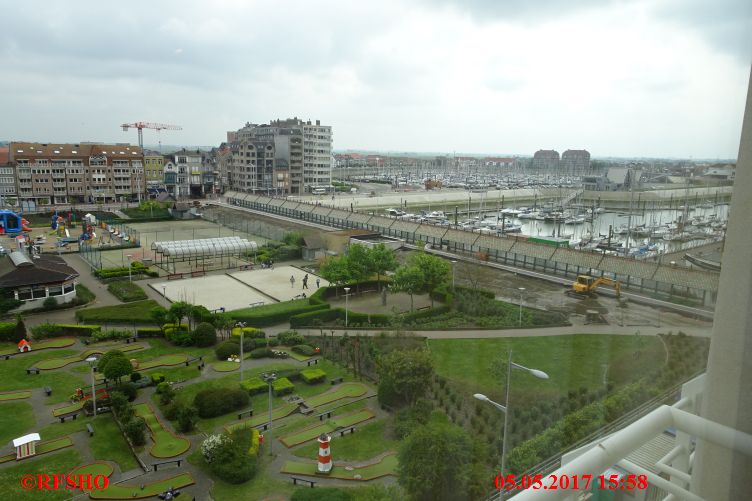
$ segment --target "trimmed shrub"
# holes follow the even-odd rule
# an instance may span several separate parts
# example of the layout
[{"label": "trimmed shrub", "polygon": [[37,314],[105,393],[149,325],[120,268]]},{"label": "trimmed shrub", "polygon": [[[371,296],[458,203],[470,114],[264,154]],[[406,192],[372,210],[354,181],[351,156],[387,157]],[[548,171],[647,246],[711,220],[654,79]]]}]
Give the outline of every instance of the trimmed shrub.
[{"label": "trimmed shrub", "polygon": [[133,382],[140,381],[138,380],[142,379],[142,375],[138,372],[132,372],[130,376],[130,380]]},{"label": "trimmed shrub", "polygon": [[260,394],[267,390],[268,384],[259,377],[252,377],[240,383],[241,388],[245,389],[250,395]]},{"label": "trimmed shrub", "polygon": [[[95,271],[94,275],[98,278],[105,279],[119,277],[129,277],[129,268],[125,266],[123,267],[105,268]],[[130,275],[133,276],[144,274],[150,277],[157,277],[159,276],[158,272],[151,270],[140,261],[131,262]]]},{"label": "trimmed shrub", "polygon": [[276,347],[280,344],[278,340],[276,338],[272,338],[268,340],[268,346],[271,347]]},{"label": "trimmed shrub", "polygon": [[399,316],[400,320],[405,323],[410,323],[425,318],[429,318],[447,313],[451,311],[451,307],[447,305],[443,305],[424,310],[417,311],[410,313],[406,313]]},{"label": "trimmed shrub", "polygon": [[262,347],[254,349],[250,352],[250,357],[255,359],[269,357],[274,357],[272,350],[266,347]]},{"label": "trimmed shrub", "polygon": [[300,371],[300,376],[303,381],[309,384],[314,384],[319,383],[325,380],[326,374],[323,370],[310,368],[311,369],[304,369]]},{"label": "trimmed shrub", "polygon": [[[252,327],[246,327],[242,328],[244,341],[246,339],[265,339],[265,331]],[[231,335],[234,339],[235,337],[239,340],[241,332],[241,328],[237,327],[234,327],[231,332]]]},{"label": "trimmed shrub", "polygon": [[111,329],[113,330],[101,331],[94,331],[91,336],[92,341],[96,342],[115,339],[126,339],[134,336],[131,331],[121,330]]},{"label": "trimmed shrub", "polygon": [[123,382],[115,387],[114,390],[123,393],[127,398],[129,402],[134,401],[137,395],[137,389],[135,385],[131,382]]},{"label": "trimmed shrub", "polygon": [[192,406],[179,406],[179,407],[176,413],[177,415],[178,427],[179,431],[184,433],[192,431],[194,427],[197,420],[197,410]]},{"label": "trimmed shrub", "polygon": [[54,309],[57,308],[58,304],[57,300],[53,297],[47,297],[43,302],[43,309],[48,310]]},{"label": "trimmed shrub", "polygon": [[157,327],[158,328],[148,327],[137,328],[136,333],[138,337],[143,337],[147,338],[156,337],[164,337],[164,333],[162,329]]},{"label": "trimmed shrub", "polygon": [[279,378],[272,383],[272,388],[274,395],[279,396],[291,393],[294,391],[294,385],[287,377]]},{"label": "trimmed shrub", "polygon": [[22,336],[20,339],[16,333],[16,322],[5,322],[0,324],[0,341],[20,342],[19,341],[24,338]]},{"label": "trimmed shrub", "polygon": [[289,330],[281,332],[277,335],[277,339],[282,345],[289,346],[304,344],[305,340],[303,336],[294,330]]},{"label": "trimmed shrub", "polygon": [[240,409],[248,405],[249,401],[249,397],[248,392],[238,388],[213,388],[199,391],[194,398],[194,405],[198,411],[198,415],[202,418],[207,418],[219,416],[234,410]]},{"label": "trimmed shrub", "polygon": [[287,321],[294,315],[329,308],[329,304],[317,305],[309,304],[307,299],[289,301],[229,312],[229,314],[235,321],[244,321],[259,327],[274,325]]},{"label": "trimmed shrub", "polygon": [[[345,317],[345,310],[342,308],[332,308],[325,310],[321,310],[295,315],[290,318],[290,324],[291,328],[308,327],[313,326],[318,323],[330,322],[339,319],[344,321]],[[385,326],[390,324],[392,319],[391,315],[377,314],[368,314],[351,311],[348,312],[348,323],[351,325],[380,326]]]},{"label": "trimmed shrub", "polygon": [[146,426],[145,422],[141,417],[136,417],[124,424],[124,431],[125,433],[134,445],[144,445],[146,442],[146,433],[145,435]]},{"label": "trimmed shrub", "polygon": [[166,376],[162,373],[158,372],[155,372],[151,374],[151,379],[153,383],[153,384],[158,385],[158,384],[163,382],[166,380]]},{"label": "trimmed shrub", "polygon": [[251,433],[251,445],[248,451],[248,454],[253,455],[257,455],[259,451],[260,445],[260,431],[256,428],[252,428]]},{"label": "trimmed shrub", "polygon": [[302,355],[307,356],[312,356],[316,353],[315,352],[314,348],[308,345],[304,344],[300,344],[292,347],[292,351],[293,351]]},{"label": "trimmed shrub", "polygon": [[34,339],[38,340],[55,337],[74,336],[91,336],[93,332],[101,330],[101,326],[97,325],[56,324],[41,324],[31,328]]},{"label": "trimmed shrub", "polygon": [[234,340],[229,340],[221,343],[216,347],[215,352],[216,358],[219,360],[226,360],[232,355],[240,355],[240,345]]},{"label": "trimmed shrub", "polygon": [[193,333],[193,340],[195,345],[199,347],[207,347],[216,344],[217,340],[216,330],[212,324],[205,322],[201,322],[196,328]]},{"label": "trimmed shrub", "polygon": [[193,333],[189,331],[187,325],[183,324],[178,326],[173,324],[165,324],[164,329],[166,339],[172,343],[181,346],[189,346],[194,344],[194,338]]}]

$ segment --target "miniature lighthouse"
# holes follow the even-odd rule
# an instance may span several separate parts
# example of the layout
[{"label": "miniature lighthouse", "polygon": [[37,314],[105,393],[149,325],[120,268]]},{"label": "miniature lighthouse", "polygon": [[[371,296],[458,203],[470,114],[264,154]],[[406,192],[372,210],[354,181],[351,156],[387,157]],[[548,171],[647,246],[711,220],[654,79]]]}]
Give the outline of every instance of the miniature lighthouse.
[{"label": "miniature lighthouse", "polygon": [[329,473],[333,466],[329,444],[331,437],[325,433],[322,433],[318,439],[319,444],[318,463],[318,473]]}]

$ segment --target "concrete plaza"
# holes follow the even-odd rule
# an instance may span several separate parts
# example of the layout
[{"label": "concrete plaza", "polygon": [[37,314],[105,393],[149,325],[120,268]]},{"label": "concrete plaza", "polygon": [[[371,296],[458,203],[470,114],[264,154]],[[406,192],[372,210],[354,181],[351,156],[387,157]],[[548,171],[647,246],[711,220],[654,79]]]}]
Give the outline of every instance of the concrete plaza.
[{"label": "concrete plaza", "polygon": [[[320,287],[328,286],[329,282],[311,273],[292,266],[276,266],[272,269],[264,269],[258,268],[253,270],[236,272],[229,274],[234,278],[279,301],[287,301],[296,298],[304,292],[309,296],[316,290],[316,278],[320,278]],[[303,290],[303,279],[308,272],[308,290]],[[290,277],[295,277],[295,282],[291,286]]]},{"label": "concrete plaza", "polygon": [[268,304],[276,302],[248,286],[226,275],[210,275],[204,277],[151,283],[149,284],[160,296],[164,293],[171,302],[182,301],[197,305],[202,305],[211,310],[223,307],[228,311],[246,308],[251,304],[261,302]]}]

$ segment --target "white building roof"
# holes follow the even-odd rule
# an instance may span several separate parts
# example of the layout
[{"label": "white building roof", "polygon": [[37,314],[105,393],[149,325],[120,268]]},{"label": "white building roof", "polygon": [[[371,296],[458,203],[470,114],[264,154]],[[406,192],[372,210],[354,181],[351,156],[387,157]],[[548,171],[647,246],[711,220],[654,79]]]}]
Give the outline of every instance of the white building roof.
[{"label": "white building roof", "polygon": [[16,447],[32,442],[41,440],[39,433],[32,433],[27,435],[17,438],[13,440],[13,446]]}]

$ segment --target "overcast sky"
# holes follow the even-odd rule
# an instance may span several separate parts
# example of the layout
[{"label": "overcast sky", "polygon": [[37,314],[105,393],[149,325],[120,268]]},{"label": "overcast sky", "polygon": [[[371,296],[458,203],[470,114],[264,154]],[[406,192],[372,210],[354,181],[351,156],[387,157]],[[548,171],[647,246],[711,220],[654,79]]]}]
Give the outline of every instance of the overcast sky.
[{"label": "overcast sky", "polygon": [[[752,2],[748,0],[487,0],[207,1],[53,2],[0,0],[3,23],[0,32],[0,139],[52,142],[103,141],[136,142],[136,131],[122,132],[121,122],[149,121],[181,125],[184,130],[160,133],[164,144],[217,145],[247,121],[258,123],[295,116],[333,126],[335,149],[531,154],[538,149],[586,148],[595,156],[643,156],[713,158],[736,158],[752,53]],[[145,143],[157,143],[157,131],[146,131]]]}]

